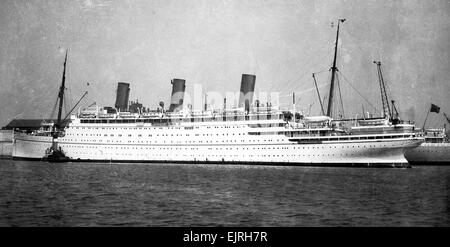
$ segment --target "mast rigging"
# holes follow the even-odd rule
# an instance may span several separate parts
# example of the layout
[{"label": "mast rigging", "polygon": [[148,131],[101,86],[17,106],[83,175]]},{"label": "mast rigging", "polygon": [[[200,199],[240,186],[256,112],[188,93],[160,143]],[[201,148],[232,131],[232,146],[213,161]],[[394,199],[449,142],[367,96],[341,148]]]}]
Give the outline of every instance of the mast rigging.
[{"label": "mast rigging", "polygon": [[317,93],[321,109],[322,116],[323,115],[325,115],[322,101],[318,88],[314,72],[312,75],[312,76],[314,80],[315,86]]}]

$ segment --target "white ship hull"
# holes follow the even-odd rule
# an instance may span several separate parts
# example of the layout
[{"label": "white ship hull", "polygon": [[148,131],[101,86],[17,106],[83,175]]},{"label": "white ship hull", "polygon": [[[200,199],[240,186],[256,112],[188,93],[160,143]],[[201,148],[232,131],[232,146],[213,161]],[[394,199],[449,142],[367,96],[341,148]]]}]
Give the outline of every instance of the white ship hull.
[{"label": "white ship hull", "polygon": [[0,158],[11,158],[12,153],[13,141],[13,131],[11,130],[0,130]]},{"label": "white ship hull", "polygon": [[450,164],[450,143],[424,143],[416,148],[408,150],[405,154],[406,159],[411,163],[416,164]]},{"label": "white ship hull", "polygon": [[44,158],[45,150],[52,146],[52,137],[48,136],[37,136],[29,135],[21,133],[15,133],[13,142],[12,155],[13,158],[34,159],[40,159]]},{"label": "white ship hull", "polygon": [[[58,145],[72,161],[133,162],[169,162],[222,163],[262,164],[317,165],[350,166],[409,166],[404,154],[406,150],[420,145],[424,139],[416,138],[402,138],[378,140],[369,140],[359,141],[355,140],[341,141],[326,141],[316,144],[302,144],[288,141],[287,138],[269,140],[270,137],[258,136],[244,136],[240,139],[234,138],[225,139],[211,133],[216,139],[206,137],[192,138],[188,141],[176,137],[144,138],[123,139],[119,141],[114,138],[101,138],[100,143],[95,143],[96,140],[81,138],[73,139],[69,136],[59,138]],[[28,159],[40,159],[44,156],[45,152],[51,145],[52,138],[47,136],[33,136],[16,132],[14,140],[13,158]],[[228,136],[238,134],[231,131],[231,133],[217,132]],[[197,133],[205,133],[205,130],[201,130]],[[172,134],[177,132],[172,130]]]}]

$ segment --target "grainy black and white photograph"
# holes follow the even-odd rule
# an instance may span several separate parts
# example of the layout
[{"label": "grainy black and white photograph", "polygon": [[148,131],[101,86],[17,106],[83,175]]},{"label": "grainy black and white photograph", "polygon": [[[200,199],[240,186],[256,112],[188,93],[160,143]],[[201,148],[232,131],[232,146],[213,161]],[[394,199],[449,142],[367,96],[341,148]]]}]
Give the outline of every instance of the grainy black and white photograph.
[{"label": "grainy black and white photograph", "polygon": [[[371,227],[450,227],[450,17],[450,0],[441,0],[98,0],[0,0],[0,227]],[[186,243],[208,244],[246,242],[263,244],[272,237],[266,232],[230,232],[224,236],[186,230],[179,238]]]}]

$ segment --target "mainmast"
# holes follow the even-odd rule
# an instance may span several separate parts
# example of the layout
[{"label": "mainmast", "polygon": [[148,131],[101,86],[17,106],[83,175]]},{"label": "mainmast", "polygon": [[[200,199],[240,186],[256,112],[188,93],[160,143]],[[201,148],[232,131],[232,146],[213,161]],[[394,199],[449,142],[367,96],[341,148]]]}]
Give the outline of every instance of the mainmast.
[{"label": "mainmast", "polygon": [[385,84],[382,73],[381,68],[381,62],[379,61],[374,61],[374,62],[377,66],[378,75],[381,93],[382,102],[383,110],[383,117],[391,119],[392,116],[393,118],[393,113],[390,108],[386,90]]},{"label": "mainmast", "polygon": [[58,133],[62,123],[61,124],[61,119],[63,104],[64,95],[65,85],[65,74],[66,70],[67,54],[68,53],[67,50],[66,50],[63,73],[61,86],[60,87],[58,96],[59,100],[59,104],[57,121],[54,128],[54,132],[53,134],[54,138],[57,138],[58,137]]},{"label": "mainmast", "polygon": [[331,117],[332,113],[332,108],[333,96],[334,86],[335,76],[337,69],[336,64],[337,56],[337,52],[339,33],[339,26],[340,22],[343,22],[347,19],[338,19],[337,33],[336,37],[335,48],[334,56],[333,65],[331,68],[332,73],[331,78],[330,88],[328,105],[327,108],[327,116]]}]

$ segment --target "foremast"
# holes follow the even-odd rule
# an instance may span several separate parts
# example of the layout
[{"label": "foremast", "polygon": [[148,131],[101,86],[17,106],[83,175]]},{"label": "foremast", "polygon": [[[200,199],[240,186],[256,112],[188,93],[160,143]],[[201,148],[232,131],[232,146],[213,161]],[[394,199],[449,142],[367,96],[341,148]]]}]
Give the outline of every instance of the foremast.
[{"label": "foremast", "polygon": [[61,85],[59,89],[58,98],[59,104],[58,109],[58,113],[56,122],[53,127],[52,134],[53,132],[52,138],[52,146],[54,150],[57,150],[57,144],[55,141],[59,136],[62,124],[62,120],[61,118],[62,114],[62,110],[64,101],[65,81],[66,68],[67,56],[68,53],[66,49],[66,51],[62,78],[62,82]]}]

